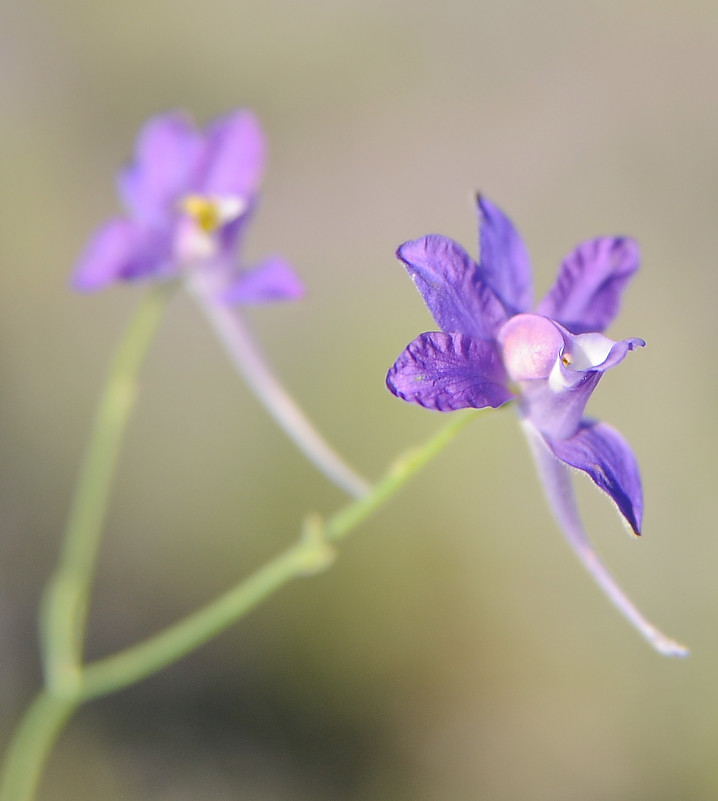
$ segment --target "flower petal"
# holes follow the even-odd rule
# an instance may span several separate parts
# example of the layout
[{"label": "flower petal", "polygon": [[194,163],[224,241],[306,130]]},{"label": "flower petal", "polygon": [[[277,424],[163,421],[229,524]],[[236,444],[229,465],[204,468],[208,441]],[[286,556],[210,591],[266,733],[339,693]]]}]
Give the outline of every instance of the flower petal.
[{"label": "flower petal", "polygon": [[504,364],[511,379],[518,382],[530,381],[534,382],[544,379],[549,379],[556,366],[565,347],[565,343],[561,328],[551,320],[540,315],[528,314],[521,314],[511,317],[498,333],[498,341],[501,347]]},{"label": "flower petal", "polygon": [[200,191],[208,196],[220,197],[224,196],[237,197],[249,202],[257,191],[263,176],[266,158],[266,142],[261,126],[254,114],[246,110],[237,110],[215,121],[208,127],[206,137],[206,161],[200,181]]},{"label": "flower petal", "polygon": [[593,421],[583,420],[576,434],[567,439],[559,440],[546,439],[547,443],[557,458],[567,464],[588,474],[595,484],[612,499],[635,534],[640,534],[643,508],[642,489],[639,468],[630,446],[615,429],[604,423]]},{"label": "flower petal", "polygon": [[556,458],[545,438],[529,421],[523,420],[523,428],[530,446],[546,496],[554,516],[569,544],[594,580],[619,611],[658,652],[667,656],[687,657],[689,651],[685,646],[669,638],[648,621],[625,594],[600,559],[592,545],[581,521],[575,499],[570,472],[567,463]]},{"label": "flower petal", "polygon": [[498,407],[513,398],[506,386],[506,376],[499,354],[492,344],[458,333],[447,333],[431,332],[422,334],[409,344],[388,372],[386,382],[390,391],[402,399],[437,411],[451,411],[464,408]]},{"label": "flower petal", "polygon": [[420,239],[407,242],[399,247],[397,255],[405,264],[412,278],[439,327],[446,333],[459,333],[485,340],[493,340],[498,329],[507,318],[506,312],[495,294],[481,278],[478,266],[459,244],[448,238],[437,235],[430,235]]},{"label": "flower petal", "polygon": [[229,303],[249,304],[293,300],[303,297],[305,293],[304,286],[289,263],[280,257],[275,256],[266,259],[252,269],[241,273],[222,295],[223,300]]},{"label": "flower petal", "polygon": [[520,314],[513,317],[499,330],[498,338],[508,376],[520,386],[520,404],[523,417],[531,421],[544,435],[553,439],[565,439],[574,435],[577,431],[589,399],[604,372],[620,363],[630,351],[646,343],[636,338],[616,342],[598,333],[574,335],[558,323],[536,314]]},{"label": "flower petal", "polygon": [[637,242],[627,237],[603,237],[587,241],[579,245],[562,263],[556,283],[537,307],[537,312],[556,320],[574,333],[601,332],[609,325],[618,311],[621,295],[625,287],[639,266],[640,257]]},{"label": "flower petal", "polygon": [[131,215],[138,221],[150,226],[162,227],[168,223],[181,196],[192,190],[204,149],[202,138],[188,118],[182,112],[174,111],[151,119],[141,130],[137,140],[134,161],[122,170],[118,177],[118,190]]},{"label": "flower petal", "polygon": [[72,280],[73,288],[82,291],[93,291],[101,289],[119,280],[135,280],[150,276],[162,278],[168,277],[173,271],[169,238],[161,234],[146,230],[123,218],[115,218],[104,225],[93,235],[79,259]]},{"label": "flower petal", "polygon": [[533,293],[530,261],[524,243],[510,220],[503,212],[482,196],[478,194],[477,199],[480,216],[480,231],[479,235],[481,276],[501,300],[510,314],[529,311],[533,304]]}]

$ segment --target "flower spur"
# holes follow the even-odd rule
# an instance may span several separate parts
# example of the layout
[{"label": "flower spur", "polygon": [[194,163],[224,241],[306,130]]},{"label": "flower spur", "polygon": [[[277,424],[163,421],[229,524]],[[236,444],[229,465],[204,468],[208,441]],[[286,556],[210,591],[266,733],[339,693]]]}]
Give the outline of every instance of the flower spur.
[{"label": "flower spur", "polygon": [[631,532],[640,534],[643,503],[639,469],[629,445],[612,426],[583,417],[585,407],[604,372],[622,362],[628,352],[646,344],[636,337],[615,342],[602,334],[617,313],[622,292],[639,265],[637,244],[627,237],[601,237],[581,243],[562,263],[556,283],[534,310],[530,264],[524,244],[510,220],[487,199],[479,196],[480,232],[480,263],[476,263],[458,243],[434,234],[402,245],[397,251],[441,331],[421,334],[402,352],[387,375],[387,387],[401,399],[439,411],[500,406],[515,399],[519,413],[552,512],[578,557],[617,608],[660,653],[681,657],[689,652],[685,647],[668,638],[647,621],[617,585],[594,551],[578,514],[570,475],[572,468],[584,472],[613,501]]}]

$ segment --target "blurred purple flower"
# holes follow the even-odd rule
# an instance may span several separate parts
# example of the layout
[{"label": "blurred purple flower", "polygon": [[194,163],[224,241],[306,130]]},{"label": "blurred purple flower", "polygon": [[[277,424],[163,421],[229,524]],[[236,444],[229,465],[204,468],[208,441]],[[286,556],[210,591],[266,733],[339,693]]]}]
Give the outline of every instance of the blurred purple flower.
[{"label": "blurred purple flower", "polygon": [[118,189],[128,215],[111,219],[93,235],[80,258],[72,281],[81,292],[97,290],[119,281],[159,281],[180,278],[209,321],[231,361],[266,408],[302,452],[333,482],[354,496],[363,496],[369,485],[328,445],[280,382],[253,341],[236,305],[296,299],[304,294],[303,286],[291,267],[280,257],[273,256],[248,269],[236,260],[245,229],[255,207],[266,160],[266,142],[258,121],[250,111],[239,109],[213,122],[201,133],[183,113],[175,111],[152,118],[139,133],[133,161],[118,173]]},{"label": "blurred purple flower", "polygon": [[229,302],[250,303],[297,298],[303,294],[302,285],[290,266],[280,257],[272,257],[246,270],[236,264],[236,254],[247,223],[254,208],[265,165],[266,147],[263,132],[253,113],[239,109],[213,122],[201,133],[184,114],[174,111],[150,119],[138,136],[134,161],[118,173],[118,189],[128,215],[114,218],[103,225],[90,240],[78,262],[73,279],[74,287],[82,291],[98,290],[118,281],[163,280],[202,272],[202,283],[216,296]]},{"label": "blurred purple flower", "polygon": [[582,417],[587,403],[603,374],[623,360],[628,352],[646,344],[636,337],[615,342],[601,333],[616,315],[622,291],[639,266],[637,243],[626,237],[603,237],[582,242],[563,262],[556,283],[532,313],[533,296],[530,266],[525,246],[510,220],[485,198],[479,197],[481,262],[475,262],[458,243],[436,234],[403,244],[396,254],[405,264],[441,331],[420,334],[400,355],[386,377],[388,389],[400,398],[439,411],[500,406],[515,398],[554,515],[590,571],[620,609],[658,649],[666,653],[685,653],[683,648],[665,638],[639,615],[599,562],[587,539],[576,510],[568,468],[581,470],[612,499],[635,535],[640,533],[643,504],[639,469],[629,445],[611,426]]}]

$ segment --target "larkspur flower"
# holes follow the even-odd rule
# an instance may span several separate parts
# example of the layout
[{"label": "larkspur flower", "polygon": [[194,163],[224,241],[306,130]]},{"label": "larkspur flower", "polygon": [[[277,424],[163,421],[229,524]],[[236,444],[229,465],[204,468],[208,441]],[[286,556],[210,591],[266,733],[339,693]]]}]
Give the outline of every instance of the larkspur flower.
[{"label": "larkspur flower", "polygon": [[557,521],[584,564],[615,605],[662,654],[685,655],[688,650],[666,637],[647,621],[621,591],[592,548],[577,512],[570,475],[571,468],[584,472],[614,503],[632,532],[640,534],[643,502],[639,468],[631,449],[619,433],[607,424],[583,418],[585,406],[603,374],[645,343],[636,337],[615,342],[602,334],[617,313],[622,292],[640,265],[637,244],[627,237],[601,237],[581,243],[562,263],[556,283],[534,310],[530,264],[524,244],[510,220],[487,199],[479,196],[480,232],[480,260],[477,264],[458,243],[435,234],[403,244],[397,251],[441,331],[421,334],[402,352],[387,375],[387,388],[401,399],[443,412],[466,408],[498,407],[514,399],[549,502]]},{"label": "larkspur flower", "polygon": [[266,144],[262,130],[253,112],[241,109],[219,118],[200,133],[185,114],[176,111],[156,116],[145,125],[138,136],[134,160],[118,174],[118,190],[128,213],[104,224],[89,241],[76,266],[72,284],[80,291],[96,291],[118,282],[162,281],[179,278],[197,301],[232,362],[273,417],[310,461],[340,488],[357,497],[366,493],[369,485],[325,441],[279,381],[252,340],[236,306],[297,299],[305,293],[299,279],[284,258],[273,256],[250,268],[238,262],[238,253],[246,227],[256,206],[266,158]]},{"label": "larkspur flower", "polygon": [[217,297],[230,303],[256,303],[296,298],[304,294],[301,283],[290,266],[281,257],[271,257],[251,268],[238,267],[236,257],[243,233],[255,207],[266,160],[266,146],[263,132],[255,116],[248,110],[236,110],[213,122],[202,134],[184,113],[174,111],[152,118],[141,131],[136,144],[135,159],[118,174],[118,190],[128,215],[111,219],[96,232],[81,255],[73,279],[74,288],[84,291],[98,290],[119,281],[146,281],[199,276]]}]

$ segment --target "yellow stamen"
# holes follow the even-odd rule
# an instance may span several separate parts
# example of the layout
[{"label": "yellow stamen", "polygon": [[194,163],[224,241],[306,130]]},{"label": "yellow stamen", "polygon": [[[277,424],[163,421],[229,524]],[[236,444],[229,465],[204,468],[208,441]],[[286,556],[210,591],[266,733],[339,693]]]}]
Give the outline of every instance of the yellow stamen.
[{"label": "yellow stamen", "polygon": [[221,211],[217,202],[209,198],[198,195],[189,195],[180,200],[180,206],[183,211],[195,221],[201,230],[208,234],[215,232],[223,223]]}]

